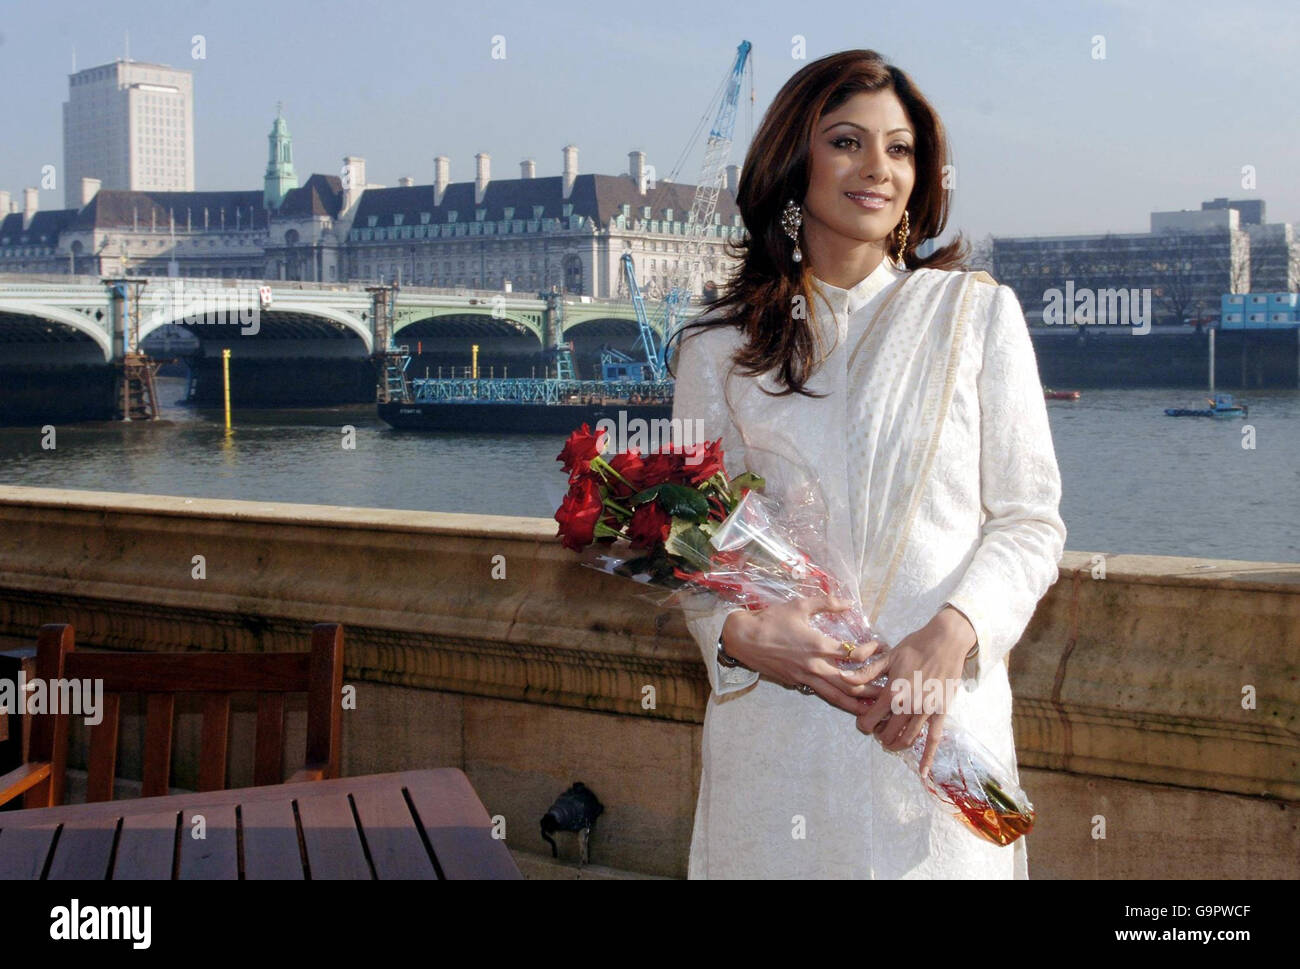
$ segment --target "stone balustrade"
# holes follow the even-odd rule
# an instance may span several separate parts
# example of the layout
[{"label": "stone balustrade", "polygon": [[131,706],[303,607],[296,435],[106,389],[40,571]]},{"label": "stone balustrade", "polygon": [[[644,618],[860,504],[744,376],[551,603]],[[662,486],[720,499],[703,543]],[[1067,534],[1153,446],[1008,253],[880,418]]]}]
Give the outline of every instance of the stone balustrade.
[{"label": "stone balustrade", "polygon": [[[0,644],[29,645],[43,622],[71,622],[81,649],[242,651],[306,648],[312,623],[337,620],[346,626],[346,682],[356,689],[356,709],[345,713],[344,772],[354,774],[449,765],[465,769],[491,814],[505,817],[508,842],[516,852],[548,853],[537,824],[556,794],[581,779],[607,806],[592,840],[592,861],[602,867],[649,875],[684,876],[700,768],[700,727],[709,690],[700,657],[676,609],[656,607],[631,583],[583,567],[556,540],[553,520],[253,502],[0,486]],[[1300,872],[1300,565],[1066,552],[1059,580],[1044,598],[1010,661],[1020,776],[1040,815],[1029,841],[1030,877],[1296,877]],[[251,783],[252,710],[238,707],[232,727],[231,785]],[[180,714],[173,775],[179,785],[196,775],[198,706]],[[121,735],[121,774],[138,777],[142,736],[129,718]],[[304,730],[302,710],[290,709],[289,741]]]}]

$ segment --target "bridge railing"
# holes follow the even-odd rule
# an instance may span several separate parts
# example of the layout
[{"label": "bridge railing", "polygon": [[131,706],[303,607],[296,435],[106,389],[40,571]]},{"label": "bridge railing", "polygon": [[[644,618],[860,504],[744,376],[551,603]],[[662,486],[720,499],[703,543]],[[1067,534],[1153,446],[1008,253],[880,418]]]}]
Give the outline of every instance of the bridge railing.
[{"label": "bridge railing", "polygon": [[[146,276],[150,285],[145,287],[146,297],[151,287],[159,289],[179,281],[186,286],[233,289],[238,288],[254,288],[269,284],[276,291],[342,292],[354,294],[376,284],[373,280],[356,280],[344,282],[322,282],[252,278],[248,277]],[[509,291],[460,287],[438,287],[402,285],[399,290],[399,301],[402,294],[438,297],[442,296],[478,299],[487,302],[501,296],[511,300],[539,301],[545,294],[525,290]],[[103,281],[112,276],[26,273],[11,273],[0,271],[0,293],[7,287],[22,286],[103,287]],[[566,293],[565,302],[574,305],[581,303],[631,305],[627,299],[602,298]]]}]

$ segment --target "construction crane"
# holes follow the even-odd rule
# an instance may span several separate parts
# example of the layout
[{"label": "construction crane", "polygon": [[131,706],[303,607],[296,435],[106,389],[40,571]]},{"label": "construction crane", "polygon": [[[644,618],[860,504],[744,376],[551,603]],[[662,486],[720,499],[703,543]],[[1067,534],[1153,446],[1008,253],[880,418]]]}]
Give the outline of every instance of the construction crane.
[{"label": "construction crane", "polygon": [[[675,330],[679,318],[692,297],[693,284],[700,262],[701,241],[716,211],[723,171],[730,156],[741,84],[752,47],[747,39],[738,46],[734,62],[722,85],[722,92],[706,146],[704,160],[686,223],[681,259],[670,276],[663,307],[656,319],[662,333],[669,337]],[[656,344],[654,327],[650,324],[642,295],[636,279],[634,262],[630,252],[622,256],[628,291],[634,306],[640,332],[639,341],[651,379],[658,381],[665,379],[666,371],[662,348]],[[606,379],[616,379],[608,375],[627,371],[634,362],[630,355],[608,348],[602,352],[602,369]]]},{"label": "construction crane", "polygon": [[670,286],[666,297],[667,329],[669,335],[675,330],[680,312],[688,305],[692,295],[693,280],[700,262],[701,240],[716,211],[723,171],[731,153],[741,83],[752,46],[746,39],[738,46],[735,61],[724,83],[724,89],[708,139],[704,160],[686,226],[682,260],[678,264],[678,269],[670,278]]},{"label": "construction crane", "polygon": [[650,379],[658,382],[665,378],[665,366],[661,349],[656,343],[655,332],[649,320],[644,301],[636,277],[634,260],[630,253],[624,253],[621,260],[639,328],[639,343],[644,355],[644,362],[637,361],[629,355],[615,348],[604,347],[601,359],[602,379],[608,380],[625,379]]}]

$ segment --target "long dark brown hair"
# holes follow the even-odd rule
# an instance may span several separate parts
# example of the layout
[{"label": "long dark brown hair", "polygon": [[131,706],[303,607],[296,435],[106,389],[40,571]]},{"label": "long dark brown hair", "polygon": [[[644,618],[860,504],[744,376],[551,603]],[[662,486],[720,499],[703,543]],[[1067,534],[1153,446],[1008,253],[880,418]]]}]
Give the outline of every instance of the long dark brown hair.
[{"label": "long dark brown hair", "polygon": [[[773,396],[797,393],[821,397],[803,388],[815,366],[816,343],[811,320],[790,313],[796,296],[815,314],[815,303],[808,260],[792,261],[793,242],[781,228],[780,215],[788,200],[803,201],[809,186],[809,145],[818,121],[860,92],[894,91],[916,130],[916,182],[907,203],[910,229],[902,251],[905,268],[961,269],[970,249],[962,235],[925,257],[917,256],[916,246],[943,233],[949,216],[950,193],[944,184],[944,166],[950,161],[947,140],[938,114],[905,73],[873,50],[849,50],[827,56],[806,65],[788,80],[769,107],[747,153],[737,191],[737,203],[748,235],[739,241],[729,241],[723,249],[729,257],[741,260],[705,319],[694,321],[669,336],[669,342],[693,327],[734,326],[746,333],[746,344],[735,354],[734,363],[752,377],[775,369],[786,389]],[[896,232],[886,241],[891,253],[898,242]]]}]

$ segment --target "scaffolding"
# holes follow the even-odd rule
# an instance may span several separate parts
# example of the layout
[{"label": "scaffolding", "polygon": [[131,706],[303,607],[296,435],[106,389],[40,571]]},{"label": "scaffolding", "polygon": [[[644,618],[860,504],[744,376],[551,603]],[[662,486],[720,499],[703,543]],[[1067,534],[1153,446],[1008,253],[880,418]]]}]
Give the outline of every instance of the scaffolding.
[{"label": "scaffolding", "polygon": [[116,387],[116,417],[121,421],[156,420],[160,417],[155,378],[161,362],[155,361],[141,351],[140,330],[140,295],[148,280],[141,278],[103,279],[104,284],[109,286],[115,314],[114,349],[122,348],[122,354],[117,364]]},{"label": "scaffolding", "polygon": [[550,378],[417,378],[409,381],[414,402],[495,402],[552,404],[623,402],[653,404],[672,402],[674,381],[585,380]]}]

